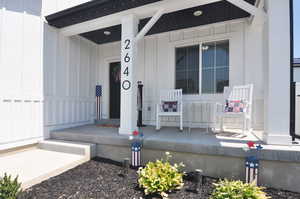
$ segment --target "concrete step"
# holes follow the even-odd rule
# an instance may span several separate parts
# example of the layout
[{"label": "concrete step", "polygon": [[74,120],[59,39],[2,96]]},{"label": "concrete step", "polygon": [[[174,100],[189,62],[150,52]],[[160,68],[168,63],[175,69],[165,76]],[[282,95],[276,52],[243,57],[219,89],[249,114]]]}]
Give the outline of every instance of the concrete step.
[{"label": "concrete step", "polygon": [[48,139],[50,140],[46,140],[39,142],[37,148],[50,151],[66,153],[71,154],[84,156],[87,161],[95,157],[96,155],[96,144],[79,142],[67,141],[52,139]]}]

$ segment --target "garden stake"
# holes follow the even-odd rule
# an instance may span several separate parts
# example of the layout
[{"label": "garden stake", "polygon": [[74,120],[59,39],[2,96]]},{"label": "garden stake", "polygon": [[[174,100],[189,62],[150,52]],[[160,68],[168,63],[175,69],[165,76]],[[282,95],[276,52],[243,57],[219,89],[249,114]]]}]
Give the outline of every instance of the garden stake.
[{"label": "garden stake", "polygon": [[251,149],[255,148],[255,154],[250,156],[246,157],[245,166],[246,172],[245,170],[246,177],[245,181],[246,183],[258,185],[259,164],[259,152],[264,148],[260,145],[255,145],[255,143],[253,142],[248,142],[247,144],[249,149],[246,150],[249,150],[251,153]]},{"label": "garden stake", "polygon": [[196,176],[195,174],[196,180],[196,184],[195,191],[198,192],[201,190],[201,186],[203,185],[203,171],[199,169],[197,169],[195,170]]},{"label": "garden stake", "polygon": [[133,134],[132,138],[129,138],[132,140],[131,147],[131,165],[133,168],[137,168],[141,166],[141,152],[143,141],[143,133],[138,131],[134,131]]},{"label": "garden stake", "polygon": [[124,170],[124,177],[127,177],[129,172],[129,164],[130,166],[129,159],[127,158],[125,158],[123,162]]}]

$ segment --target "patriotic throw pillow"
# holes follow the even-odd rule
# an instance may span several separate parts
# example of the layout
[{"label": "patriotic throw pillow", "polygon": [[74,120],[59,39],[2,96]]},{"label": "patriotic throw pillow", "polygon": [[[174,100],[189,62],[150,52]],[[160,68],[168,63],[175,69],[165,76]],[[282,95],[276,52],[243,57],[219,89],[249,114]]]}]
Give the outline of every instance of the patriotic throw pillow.
[{"label": "patriotic throw pillow", "polygon": [[162,104],[162,110],[165,112],[177,112],[178,102],[176,101],[164,101]]},{"label": "patriotic throw pillow", "polygon": [[226,100],[225,112],[232,112],[237,113],[244,112],[245,110],[245,104],[243,100]]}]

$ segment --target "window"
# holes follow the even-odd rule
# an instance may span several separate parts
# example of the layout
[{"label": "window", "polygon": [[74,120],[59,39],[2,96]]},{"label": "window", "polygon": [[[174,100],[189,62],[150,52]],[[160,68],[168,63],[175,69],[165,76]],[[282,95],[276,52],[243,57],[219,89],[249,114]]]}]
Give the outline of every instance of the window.
[{"label": "window", "polygon": [[199,45],[195,45],[195,46],[176,48],[176,88],[179,89],[183,89],[183,94],[195,94],[199,93],[199,55]]},{"label": "window", "polygon": [[[204,43],[202,45],[202,56],[201,79],[201,93],[206,94],[223,93],[224,87],[229,85],[229,40],[223,41]],[[176,89],[183,89],[183,94],[199,94],[199,85],[200,80],[199,75],[200,66],[199,68],[200,58],[200,45],[190,46],[177,48],[175,53],[176,59]]]},{"label": "window", "polygon": [[220,42],[216,42],[206,43],[202,45],[202,93],[208,94],[215,93],[222,93],[225,87],[229,85],[229,41],[222,41]]}]

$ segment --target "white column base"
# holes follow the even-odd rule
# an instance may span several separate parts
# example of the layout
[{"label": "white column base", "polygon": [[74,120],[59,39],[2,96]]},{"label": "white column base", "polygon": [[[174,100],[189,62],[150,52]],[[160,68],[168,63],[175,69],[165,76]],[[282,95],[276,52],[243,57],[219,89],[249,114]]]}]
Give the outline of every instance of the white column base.
[{"label": "white column base", "polygon": [[292,137],[288,135],[287,134],[286,132],[281,135],[276,135],[265,132],[263,136],[263,141],[268,144],[277,145],[291,145],[292,143]]}]

